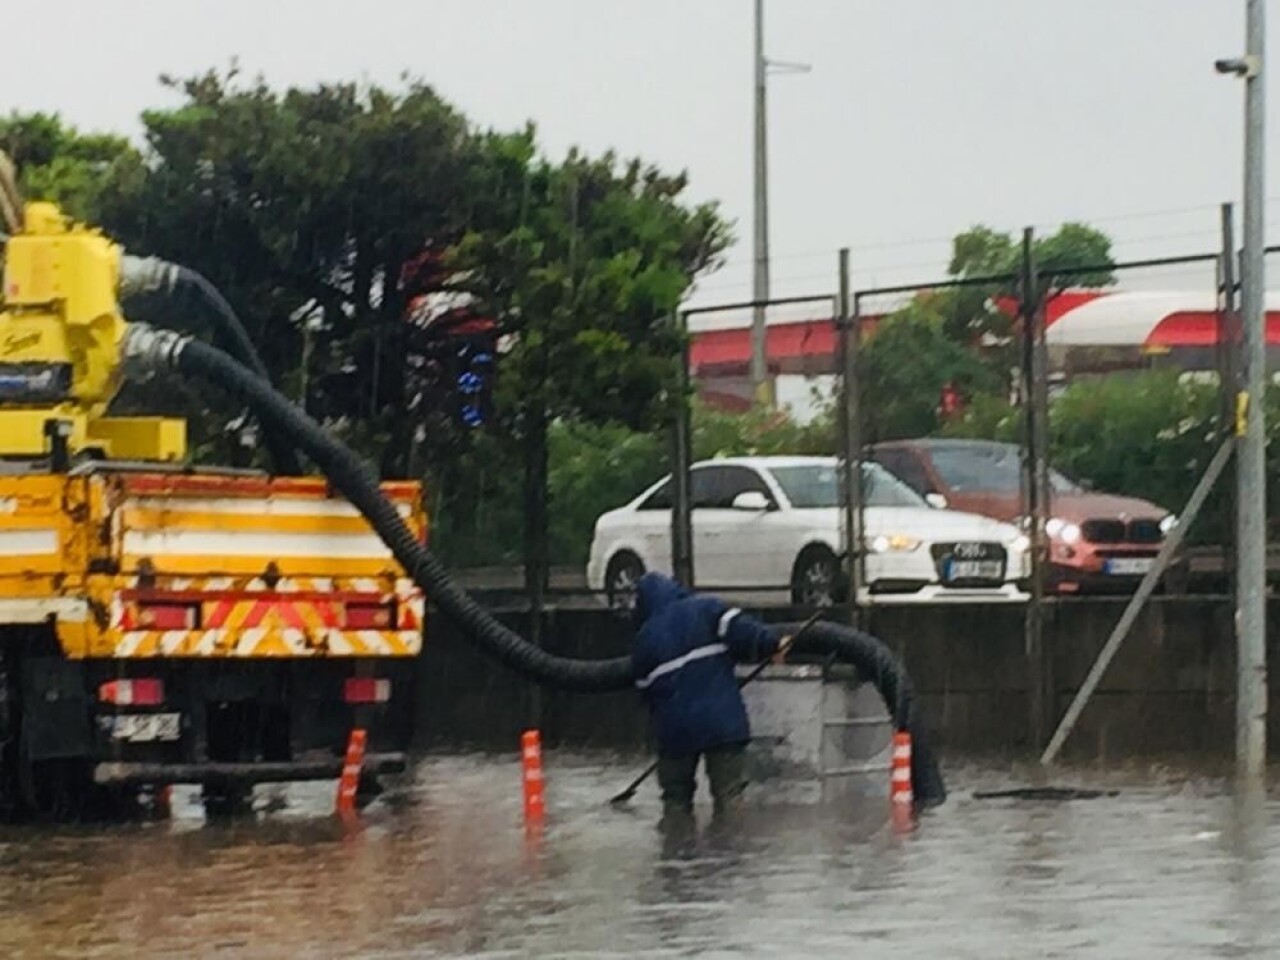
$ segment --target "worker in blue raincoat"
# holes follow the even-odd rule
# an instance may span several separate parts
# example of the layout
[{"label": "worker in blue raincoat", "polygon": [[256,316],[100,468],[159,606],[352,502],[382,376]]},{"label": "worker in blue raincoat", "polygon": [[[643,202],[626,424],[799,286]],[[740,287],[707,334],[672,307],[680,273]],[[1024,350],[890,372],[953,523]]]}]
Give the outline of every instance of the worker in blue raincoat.
[{"label": "worker in blue raincoat", "polygon": [[745,749],[751,733],[746,709],[734,672],[734,662],[783,657],[791,638],[778,639],[762,622],[712,596],[690,594],[668,577],[649,572],[637,584],[635,615],[639,628],[632,655],[637,687],[649,710],[659,754],[658,773],[666,816],[691,813],[695,789],[695,775],[699,758],[703,758],[717,814],[734,807],[746,787]]}]

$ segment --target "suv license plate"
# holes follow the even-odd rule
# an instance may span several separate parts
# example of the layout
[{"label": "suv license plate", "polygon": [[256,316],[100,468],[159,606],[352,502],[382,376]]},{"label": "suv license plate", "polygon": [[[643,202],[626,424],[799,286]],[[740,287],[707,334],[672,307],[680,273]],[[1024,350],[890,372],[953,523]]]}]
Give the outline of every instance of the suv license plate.
[{"label": "suv license plate", "polygon": [[1106,573],[1114,575],[1144,575],[1151,569],[1154,563],[1153,558],[1113,558],[1106,561],[1104,569]]},{"label": "suv license plate", "polygon": [[948,563],[946,580],[950,581],[973,580],[1002,580],[1004,573],[1002,561],[984,560],[952,560]]},{"label": "suv license plate", "polygon": [[157,713],[99,717],[99,723],[105,733],[113,739],[134,742],[176,741],[180,738],[181,728],[181,713]]}]

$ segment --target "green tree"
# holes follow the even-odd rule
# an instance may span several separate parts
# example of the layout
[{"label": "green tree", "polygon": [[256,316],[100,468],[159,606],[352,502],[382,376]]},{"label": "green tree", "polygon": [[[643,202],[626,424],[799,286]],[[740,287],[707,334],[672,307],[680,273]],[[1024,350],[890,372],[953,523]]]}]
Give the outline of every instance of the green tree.
[{"label": "green tree", "polygon": [[[1020,297],[1021,247],[1011,236],[979,223],[954,237],[948,272],[953,279],[971,281],[994,277],[993,281],[941,292],[937,308],[944,317],[947,333],[963,343],[1006,343],[1014,332],[1016,318],[1006,304],[1003,308],[997,301],[1005,297],[1014,302]],[[1054,233],[1034,239],[1032,250],[1043,295],[1050,298],[1068,287],[1103,287],[1115,283],[1110,239],[1104,233],[1086,224],[1067,222]],[[1084,273],[1066,272],[1093,267]]]},{"label": "green tree", "polygon": [[976,350],[950,333],[946,311],[952,300],[944,295],[924,295],[883,320],[862,350],[860,360],[865,416],[864,443],[926,435],[937,430],[940,424],[938,409],[944,385],[954,384],[967,399],[1001,390],[1001,377]]},{"label": "green tree", "polygon": [[695,276],[715,266],[730,236],[714,205],[685,205],[686,176],[670,176],[637,160],[621,162],[611,153],[593,159],[574,151],[560,164],[534,156],[531,130],[516,136],[490,135],[483,144],[484,159],[475,175],[486,185],[471,228],[453,259],[481,314],[494,318],[508,345],[500,360],[498,398],[501,427],[509,431],[523,450],[526,565],[533,591],[549,559],[540,551],[547,541],[548,431],[553,422],[619,423],[635,429],[652,429],[666,422],[680,342],[667,321]]},{"label": "green tree", "polygon": [[20,114],[15,112],[0,120],[0,146],[13,160],[19,171],[19,188],[32,199],[48,199],[61,205],[77,218],[93,223],[101,222],[108,205],[114,205],[140,187],[146,175],[142,154],[123,137],[109,134],[84,134],[67,125],[56,115],[40,113]]},{"label": "green tree", "polygon": [[[403,415],[409,357],[402,278],[406,266],[427,251],[446,251],[465,233],[467,172],[474,156],[474,139],[465,119],[424,84],[411,83],[401,92],[347,83],[275,91],[261,81],[243,83],[234,71],[165,82],[186,98],[178,108],[144,113],[150,172],[144,190],[127,209],[117,210],[108,225],[137,247],[198,268],[223,290],[245,318],[276,381],[295,396],[306,379],[308,410],[331,424],[341,425],[388,474],[404,475],[412,426]],[[301,371],[305,317],[311,319],[311,370]]]}]

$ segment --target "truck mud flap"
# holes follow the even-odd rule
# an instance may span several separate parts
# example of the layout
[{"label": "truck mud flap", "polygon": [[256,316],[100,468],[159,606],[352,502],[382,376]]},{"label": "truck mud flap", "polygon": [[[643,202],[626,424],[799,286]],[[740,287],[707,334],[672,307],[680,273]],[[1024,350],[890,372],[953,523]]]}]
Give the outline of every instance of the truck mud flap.
[{"label": "truck mud flap", "polygon": [[75,758],[90,755],[93,739],[90,723],[90,705],[86,691],[84,669],[81,663],[57,657],[35,657],[24,659],[21,666],[23,711],[21,728],[26,756],[32,760]]}]

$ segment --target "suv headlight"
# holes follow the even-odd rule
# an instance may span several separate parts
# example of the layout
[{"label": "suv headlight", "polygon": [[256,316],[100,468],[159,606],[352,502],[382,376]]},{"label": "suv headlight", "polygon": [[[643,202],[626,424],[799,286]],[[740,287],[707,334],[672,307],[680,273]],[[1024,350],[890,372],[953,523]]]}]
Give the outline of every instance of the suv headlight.
[{"label": "suv headlight", "polygon": [[1173,514],[1168,514],[1159,522],[1159,527],[1162,533],[1166,536],[1179,524],[1179,518]]},{"label": "suv headlight", "polygon": [[1030,538],[1025,534],[1019,534],[1009,540],[1006,545],[1014,552],[1019,553],[1024,553],[1030,550],[1031,544]]},{"label": "suv headlight", "polygon": [[870,550],[875,553],[900,552],[911,552],[920,546],[921,540],[902,534],[883,534],[875,537],[869,542]]},{"label": "suv headlight", "polygon": [[1051,537],[1057,538],[1068,544],[1077,543],[1083,534],[1079,525],[1055,517],[1048,520],[1045,526],[1045,532]]}]

